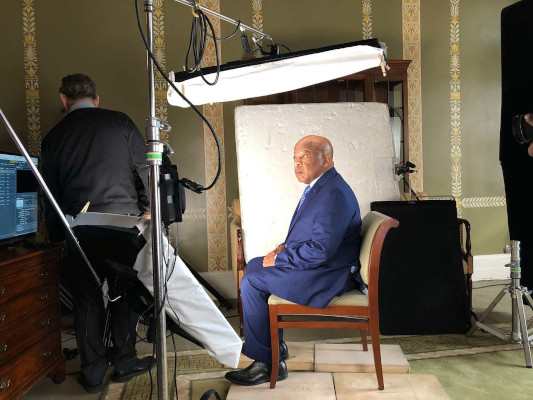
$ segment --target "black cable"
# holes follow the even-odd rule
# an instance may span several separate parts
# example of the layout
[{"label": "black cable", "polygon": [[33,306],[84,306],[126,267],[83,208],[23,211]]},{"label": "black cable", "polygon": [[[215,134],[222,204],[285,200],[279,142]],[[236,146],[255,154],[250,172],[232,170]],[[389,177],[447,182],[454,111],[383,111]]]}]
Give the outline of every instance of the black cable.
[{"label": "black cable", "polygon": [[[234,31],[234,32],[229,35],[225,37],[215,37],[216,40],[221,41],[230,39],[235,36],[239,29],[241,24],[241,22],[239,19],[237,22],[237,26]],[[207,32],[206,32],[207,36],[214,38]]]},{"label": "black cable", "polygon": [[142,38],[149,56],[162,76],[181,98],[193,109],[206,124],[211,132],[216,143],[218,154],[218,167],[216,175],[211,183],[206,187],[201,186],[199,190],[204,191],[211,189],[216,183],[221,173],[221,148],[219,140],[211,124],[205,116],[200,112],[196,106],[181,93],[160,66],[152,52],[142,29],[138,5],[138,0],[134,0],[138,26]]}]

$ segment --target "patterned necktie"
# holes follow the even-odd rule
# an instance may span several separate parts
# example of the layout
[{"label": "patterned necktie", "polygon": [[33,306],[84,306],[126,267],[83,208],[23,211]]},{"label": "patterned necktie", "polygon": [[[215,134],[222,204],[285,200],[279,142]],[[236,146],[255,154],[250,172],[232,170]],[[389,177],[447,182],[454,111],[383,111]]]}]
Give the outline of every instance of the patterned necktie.
[{"label": "patterned necktie", "polygon": [[307,194],[308,194],[311,188],[310,186],[307,186],[304,191],[301,198],[299,203],[298,206],[297,210],[299,210],[300,207],[303,203]]}]

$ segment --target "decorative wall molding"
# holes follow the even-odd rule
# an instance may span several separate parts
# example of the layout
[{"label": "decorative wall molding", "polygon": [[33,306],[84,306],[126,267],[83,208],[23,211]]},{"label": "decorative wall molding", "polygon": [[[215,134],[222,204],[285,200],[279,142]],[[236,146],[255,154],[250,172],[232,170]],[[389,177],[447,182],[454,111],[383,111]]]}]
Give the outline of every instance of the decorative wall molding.
[{"label": "decorative wall molding", "polygon": [[[187,208],[184,214],[183,215],[183,222],[205,220],[207,219],[207,209],[205,208]],[[226,217],[229,221],[233,216],[233,210],[231,207],[227,207],[227,213]]]},{"label": "decorative wall molding", "polygon": [[373,37],[372,34],[372,0],[362,0],[362,29],[363,39],[369,39]]},{"label": "decorative wall molding", "polygon": [[[219,140],[221,148],[221,161],[222,169],[218,180],[215,186],[206,192],[208,259],[208,271],[228,270],[228,252],[227,233],[228,227],[226,209],[226,187],[224,145],[224,129],[223,106],[220,102],[203,106],[203,113],[212,125]],[[216,143],[207,125],[204,122],[204,145],[206,181],[208,185],[216,175],[218,162],[218,155]],[[216,56],[213,41],[209,39],[202,63],[203,67],[216,65]],[[220,13],[220,0],[202,0],[201,5]],[[217,36],[220,36],[220,20],[216,18],[210,18]],[[221,50],[219,41],[219,54],[221,58]]]},{"label": "decorative wall molding", "polygon": [[412,61],[408,69],[408,107],[409,119],[408,123],[409,127],[409,161],[413,162],[417,166],[419,173],[410,175],[410,181],[412,188],[416,191],[423,191],[423,160],[422,137],[422,101],[421,78],[421,39],[420,16],[420,0],[402,0],[402,21],[403,43],[403,58],[408,59]]},{"label": "decorative wall molding", "polygon": [[[263,25],[262,4],[262,0],[252,0],[252,11],[253,9],[252,18],[252,27],[257,30],[263,32]],[[257,57],[262,57],[260,50],[256,47],[253,54]],[[259,39],[259,35],[254,34],[255,39]],[[259,43],[261,44],[261,40]]]},{"label": "decorative wall molding", "polygon": [[41,151],[41,144],[42,138],[41,133],[39,88],[36,31],[36,18],[35,13],[34,0],[24,0],[22,9],[23,29],[24,59],[25,79],[26,101],[26,108],[28,135],[28,152],[32,155],[39,156]]},{"label": "decorative wall molding", "polygon": [[495,196],[493,197],[479,197],[465,198],[459,201],[460,206],[467,208],[476,208],[499,207],[506,207],[506,198],[503,196]]},{"label": "decorative wall molding", "polygon": [[460,32],[459,9],[459,0],[450,0],[450,104],[451,126],[451,152],[450,156],[451,162],[451,182],[452,194],[456,199],[458,216],[462,215],[462,203],[460,199],[462,195],[462,186],[461,177],[462,173],[461,164],[462,157],[461,146],[461,104],[460,93],[461,89],[460,84]]},{"label": "decorative wall molding", "polygon": [[[156,59],[164,71],[166,70],[165,39],[164,21],[163,0],[154,0],[153,3],[154,7],[153,18],[153,51]],[[156,117],[161,122],[167,122],[168,109],[167,92],[167,84],[165,80],[157,69],[154,69],[155,73],[154,81],[156,102]],[[168,133],[164,131],[160,131],[160,136],[163,141],[168,141]]]}]

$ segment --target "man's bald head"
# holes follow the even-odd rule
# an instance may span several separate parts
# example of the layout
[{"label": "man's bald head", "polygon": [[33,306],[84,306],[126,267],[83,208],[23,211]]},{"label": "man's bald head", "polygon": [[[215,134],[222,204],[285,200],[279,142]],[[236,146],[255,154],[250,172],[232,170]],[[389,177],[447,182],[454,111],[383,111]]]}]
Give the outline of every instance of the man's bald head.
[{"label": "man's bald head", "polygon": [[299,181],[308,184],[334,166],[333,159],[333,148],[329,140],[325,137],[314,135],[309,135],[298,141],[294,149],[294,167],[296,176]]}]

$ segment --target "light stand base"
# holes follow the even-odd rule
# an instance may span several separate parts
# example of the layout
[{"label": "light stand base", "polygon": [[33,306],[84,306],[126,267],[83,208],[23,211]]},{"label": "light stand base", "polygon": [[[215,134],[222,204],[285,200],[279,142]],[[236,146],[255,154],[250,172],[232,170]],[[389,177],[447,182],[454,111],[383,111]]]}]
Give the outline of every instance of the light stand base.
[{"label": "light stand base", "polygon": [[[487,309],[483,313],[478,320],[474,322],[471,328],[465,336],[471,337],[474,332],[478,329],[486,331],[506,341],[523,345],[525,357],[525,363],[527,368],[532,368],[532,361],[530,345],[533,340],[533,329],[529,329],[533,324],[533,317],[528,321],[526,321],[524,302],[525,297],[529,307],[533,310],[533,301],[527,288],[523,287],[513,279],[513,283],[505,286],[501,291],[494,299]],[[512,303],[512,331],[509,333],[491,324],[484,322],[498,303],[502,300],[507,292],[511,297]]]}]

